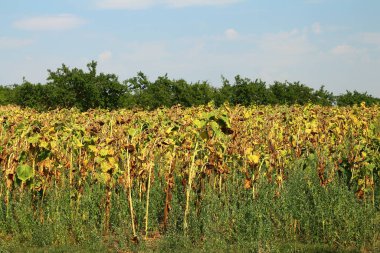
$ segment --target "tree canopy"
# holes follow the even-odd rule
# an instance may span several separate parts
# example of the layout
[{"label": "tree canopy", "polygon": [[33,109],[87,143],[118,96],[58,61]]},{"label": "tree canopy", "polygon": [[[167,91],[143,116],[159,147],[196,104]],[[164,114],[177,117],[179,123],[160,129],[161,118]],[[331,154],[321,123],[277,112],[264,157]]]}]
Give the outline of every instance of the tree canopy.
[{"label": "tree canopy", "polygon": [[336,96],[322,86],[317,91],[299,82],[276,82],[269,84],[259,79],[253,80],[237,75],[232,82],[222,77],[222,84],[219,88],[211,86],[207,81],[189,83],[182,79],[176,80],[170,79],[167,74],[159,77],[154,81],[150,81],[144,73],[138,72],[136,76],[120,82],[115,74],[97,73],[97,63],[93,61],[87,64],[87,70],[68,67],[64,64],[55,71],[48,70],[47,84],[34,84],[24,80],[22,84],[17,84],[10,86],[0,86],[0,105],[11,104],[43,110],[75,107],[83,111],[95,108],[115,109],[120,108],[132,108],[137,107],[145,109],[154,109],[160,107],[170,107],[179,104],[186,107],[202,105],[213,101],[215,105],[219,106],[226,102],[233,105],[273,105],[277,104],[286,105],[298,104],[302,105],[310,103],[328,106],[334,105],[343,106],[350,106],[364,102],[368,105],[380,104],[380,99],[365,93],[347,91],[343,94]]}]

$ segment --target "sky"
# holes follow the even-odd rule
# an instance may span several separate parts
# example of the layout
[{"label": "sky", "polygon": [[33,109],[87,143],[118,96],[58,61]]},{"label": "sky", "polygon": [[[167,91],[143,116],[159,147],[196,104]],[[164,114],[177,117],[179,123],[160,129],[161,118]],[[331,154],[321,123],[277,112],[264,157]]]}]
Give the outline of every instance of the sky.
[{"label": "sky", "polygon": [[212,86],[220,87],[222,76],[232,81],[236,75],[253,79],[260,79],[270,84],[276,81],[300,82],[317,90],[322,86],[336,95],[355,90],[380,97],[380,0],[62,0],[58,1],[44,0],[0,0],[0,85],[20,84],[25,79],[34,83],[46,83],[49,69],[54,71],[62,65],[84,69],[91,60],[97,61],[99,72],[116,74],[121,82],[136,75],[141,70],[151,80],[166,74],[172,79],[184,79],[189,82],[208,81]]}]

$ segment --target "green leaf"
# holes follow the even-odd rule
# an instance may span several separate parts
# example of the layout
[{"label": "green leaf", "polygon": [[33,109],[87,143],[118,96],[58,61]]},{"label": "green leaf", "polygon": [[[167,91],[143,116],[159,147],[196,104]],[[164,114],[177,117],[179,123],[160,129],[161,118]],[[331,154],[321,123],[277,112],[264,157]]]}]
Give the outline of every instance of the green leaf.
[{"label": "green leaf", "polygon": [[231,125],[229,120],[227,116],[223,115],[224,116],[220,116],[218,120],[218,124],[222,127],[231,128]]},{"label": "green leaf", "polygon": [[100,155],[103,156],[107,156],[108,154],[108,149],[102,148],[99,152]]},{"label": "green leaf", "polygon": [[28,155],[26,151],[22,151],[19,156],[19,163],[22,163],[26,161],[27,157],[27,155]]},{"label": "green leaf", "polygon": [[128,133],[132,138],[138,134],[138,129],[132,128],[131,127],[128,131]]},{"label": "green leaf", "polygon": [[112,165],[108,162],[107,161],[103,161],[101,164],[101,168],[102,172],[105,172],[103,173],[107,172],[112,169]]},{"label": "green leaf", "polygon": [[212,121],[208,124],[210,124],[211,128],[212,129],[214,133],[219,131],[219,126],[217,122],[213,121]]},{"label": "green leaf", "polygon": [[32,136],[27,139],[30,144],[35,144],[39,141],[40,137],[40,135],[38,134],[36,134]]},{"label": "green leaf", "polygon": [[98,150],[95,145],[89,145],[88,147],[90,151],[94,152],[92,153],[97,153],[98,151]]},{"label": "green leaf", "polygon": [[203,128],[205,126],[206,122],[202,120],[202,121],[197,119],[196,118],[193,122],[196,127],[199,128]]},{"label": "green leaf", "polygon": [[76,148],[82,148],[84,146],[80,140],[74,136],[73,135],[73,140]]},{"label": "green leaf", "polygon": [[104,184],[106,184],[111,178],[110,174],[105,172],[100,172],[102,173],[97,173],[95,174],[95,178],[100,182]]},{"label": "green leaf", "polygon": [[16,174],[19,179],[24,182],[33,177],[33,170],[31,166],[25,164],[18,166],[16,169]]},{"label": "green leaf", "polygon": [[48,147],[48,142],[44,141],[41,141],[40,146],[41,147],[47,149]]}]

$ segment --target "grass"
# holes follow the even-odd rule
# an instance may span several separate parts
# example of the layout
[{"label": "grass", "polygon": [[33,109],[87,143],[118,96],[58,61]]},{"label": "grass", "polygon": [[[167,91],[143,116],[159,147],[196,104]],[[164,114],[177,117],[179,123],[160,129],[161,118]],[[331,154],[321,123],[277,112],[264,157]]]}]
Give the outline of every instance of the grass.
[{"label": "grass", "polygon": [[155,167],[156,180],[152,186],[150,198],[149,223],[150,239],[144,241],[145,219],[145,193],[135,187],[133,191],[133,201],[136,217],[135,222],[138,232],[138,243],[133,241],[130,219],[128,197],[126,191],[120,187],[113,188],[111,202],[110,227],[105,229],[105,186],[98,184],[83,184],[82,192],[63,185],[53,187],[44,194],[16,190],[12,191],[8,207],[3,200],[0,207],[0,252],[190,252],[380,252],[380,215],[378,209],[358,199],[347,186],[344,178],[336,180],[324,187],[320,186],[318,177],[312,164],[300,168],[300,164],[295,163],[294,168],[290,168],[279,195],[278,186],[273,183],[268,183],[266,178],[261,178],[257,183],[257,197],[253,199],[252,190],[242,187],[244,180],[240,174],[224,175],[221,188],[212,184],[219,179],[215,175],[208,178],[197,177],[191,192],[188,221],[189,225],[186,236],[183,229],[183,220],[185,209],[186,193],[180,177],[176,177],[172,193],[171,208],[167,230],[163,229],[163,209],[165,202],[165,179],[158,176],[159,168]]}]

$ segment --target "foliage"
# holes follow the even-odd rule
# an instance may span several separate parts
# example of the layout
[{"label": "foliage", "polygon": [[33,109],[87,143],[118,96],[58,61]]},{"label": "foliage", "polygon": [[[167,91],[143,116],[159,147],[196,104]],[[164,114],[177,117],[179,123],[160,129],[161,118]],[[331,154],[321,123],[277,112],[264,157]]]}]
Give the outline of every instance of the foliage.
[{"label": "foliage", "polygon": [[271,104],[272,100],[271,95],[267,90],[265,82],[258,80],[252,81],[247,78],[241,78],[239,75],[235,77],[235,83],[232,87],[233,94],[232,97],[232,104],[239,104],[244,106],[248,106],[252,104],[261,105]]},{"label": "foliage", "polygon": [[23,107],[27,107],[34,108],[38,110],[42,110],[47,109],[45,104],[46,102],[47,93],[46,86],[44,86],[40,84],[33,84],[29,82],[25,81],[24,82],[23,84],[19,86],[15,86],[14,91],[15,96],[14,97],[14,103]]},{"label": "foliage", "polygon": [[58,69],[54,72],[49,70],[49,74],[47,87],[51,89],[48,94],[51,95],[50,100],[50,108],[67,108],[76,107],[82,110],[87,110],[91,108],[102,108],[115,109],[121,106],[121,98],[125,92],[125,87],[120,84],[117,77],[115,75],[111,74],[96,73],[97,62],[92,62],[87,65],[88,69],[87,74],[82,70],[75,68],[71,70],[65,65]]},{"label": "foliage", "polygon": [[59,108],[70,108],[75,107],[83,111],[99,108],[107,109],[132,108],[140,108],[152,110],[162,107],[171,107],[179,104],[186,107],[205,105],[212,101],[217,106],[221,106],[226,102],[232,105],[241,105],[245,106],[256,105],[305,105],[309,103],[326,106],[338,105],[345,106],[359,105],[362,101],[369,105],[379,104],[380,100],[366,93],[350,92],[337,96],[326,90],[323,85],[318,91],[298,82],[275,82],[270,85],[259,79],[253,80],[237,75],[232,82],[223,77],[221,87],[214,87],[204,81],[189,83],[182,79],[174,80],[170,79],[168,75],[160,76],[154,81],[150,81],[144,73],[138,72],[136,76],[120,82],[115,74],[96,73],[97,63],[93,61],[87,64],[87,72],[81,69],[75,68],[71,69],[64,64],[55,71],[48,70],[47,84],[33,84],[25,80],[21,85],[7,86],[0,86],[0,105],[14,104],[24,107],[28,107],[43,111]]},{"label": "foliage", "polygon": [[346,91],[346,93],[341,95],[337,97],[337,105],[340,106],[350,106],[364,102],[368,105],[379,104],[380,104],[380,100],[379,98],[375,98],[367,93],[368,92],[362,93],[361,93],[355,90],[356,91],[350,92],[351,91]]},{"label": "foliage", "polygon": [[12,104],[14,101],[14,88],[13,90],[12,86],[0,86],[0,105],[5,105]]},{"label": "foliage", "polygon": [[316,98],[313,93],[313,89],[306,86],[298,82],[294,83],[289,83],[285,82],[285,83],[276,82],[268,88],[274,96],[275,102],[276,104],[289,105],[295,104],[304,105],[311,102],[316,102],[314,103],[319,104],[319,99]]},{"label": "foliage", "polygon": [[[163,237],[163,247],[179,247],[181,252],[197,247],[205,251],[213,250],[212,246],[217,242],[221,250],[251,248],[255,251],[276,251],[283,242],[312,243],[334,248],[362,248],[374,250],[378,245],[380,190],[380,150],[379,106],[325,107],[315,105],[230,107],[227,103],[216,109],[213,103],[204,106],[185,108],[178,106],[147,111],[137,110],[91,110],[83,112],[77,109],[63,109],[39,113],[34,110],[17,107],[0,107],[0,176],[0,242],[6,234],[18,242],[27,241],[33,246],[43,246],[69,244],[83,244],[108,238],[108,246],[133,250],[134,245],[141,247],[155,237]],[[167,85],[165,79],[159,85]]]}]

